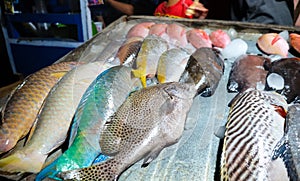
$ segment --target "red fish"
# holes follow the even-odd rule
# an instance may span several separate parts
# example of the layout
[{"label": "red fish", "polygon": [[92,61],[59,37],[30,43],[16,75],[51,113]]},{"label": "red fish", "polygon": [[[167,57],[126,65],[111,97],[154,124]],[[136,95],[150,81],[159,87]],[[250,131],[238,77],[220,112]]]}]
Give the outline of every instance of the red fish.
[{"label": "red fish", "polygon": [[129,38],[139,36],[145,38],[149,33],[149,29],[156,23],[152,22],[142,22],[144,23],[140,23],[133,26],[128,32],[126,36],[126,38]]},{"label": "red fish", "polygon": [[264,34],[258,38],[257,44],[261,51],[262,51],[267,54],[275,54],[280,55],[283,57],[287,57],[288,55],[289,46],[286,40],[282,38],[279,34],[275,33],[266,33],[268,34]]},{"label": "red fish", "polygon": [[290,44],[299,54],[300,52],[300,35],[295,33],[292,33],[289,35],[290,39]]},{"label": "red fish", "polygon": [[227,44],[228,45],[231,41],[231,40],[228,34],[224,31],[220,29],[219,29],[217,30],[216,30],[210,33],[209,37],[212,42],[212,44],[216,47],[225,48]]},{"label": "red fish", "polygon": [[188,42],[189,42],[196,48],[207,47],[211,48],[212,47],[212,43],[209,36],[205,31],[201,29],[195,29],[197,28],[193,29],[192,29],[187,32],[187,38]]},{"label": "red fish", "polygon": [[169,24],[166,29],[167,34],[169,37],[169,42],[174,45],[183,47],[187,45],[188,43],[186,35],[186,29],[182,26],[178,24],[174,23],[170,24]]}]

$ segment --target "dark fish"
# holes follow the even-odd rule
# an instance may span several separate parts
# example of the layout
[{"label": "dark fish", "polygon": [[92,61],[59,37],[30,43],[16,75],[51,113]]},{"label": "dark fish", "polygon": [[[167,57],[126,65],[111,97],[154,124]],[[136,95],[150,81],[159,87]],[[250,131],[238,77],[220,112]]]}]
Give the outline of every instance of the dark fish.
[{"label": "dark fish", "polygon": [[279,157],[283,158],[284,161],[288,172],[289,177],[291,181],[299,181],[300,179],[300,151],[299,153],[300,145],[300,104],[295,104],[290,106],[289,106],[287,115],[286,120],[285,135],[277,145],[274,151],[273,159],[275,160]]},{"label": "dark fish", "polygon": [[280,90],[277,90],[277,92],[285,96],[288,103],[290,103],[294,101],[299,101],[300,99],[300,58],[295,57],[293,58],[285,58],[272,62],[272,63],[269,68],[268,66],[269,74],[274,73],[278,74],[283,77],[284,81],[284,88]]},{"label": "dark fish", "polygon": [[271,92],[255,90],[249,90],[238,95],[232,102],[227,122],[223,146],[221,162],[221,179],[233,181],[238,180],[258,180],[269,181],[279,180],[281,181],[288,180],[287,172],[282,159],[272,160],[272,152],[276,144],[282,137],[284,133],[284,122],[287,108],[287,104],[283,97],[275,92]]},{"label": "dark fish", "polygon": [[100,138],[100,143],[101,151],[106,155],[113,156],[113,158],[101,163],[82,169],[75,170],[63,172],[59,175],[64,179],[71,180],[116,180],[123,171],[139,160],[144,159],[144,165],[147,165],[156,158],[162,149],[175,143],[179,140],[183,132],[186,118],[193,101],[194,96],[196,91],[193,86],[183,83],[173,82],[148,87],[132,93],[106,124]]},{"label": "dark fish", "polygon": [[270,64],[271,60],[268,58],[262,56],[254,55],[246,55],[246,54],[237,58],[237,60],[233,63],[231,71],[229,76],[229,80],[227,86],[227,90],[230,92],[242,92],[250,88],[253,89],[258,89],[263,90],[265,86],[267,73],[269,72],[264,69],[264,64]]},{"label": "dark fish", "polygon": [[224,62],[217,51],[217,50],[211,48],[205,47],[204,47],[197,49],[190,57],[187,64],[187,65],[179,81],[181,82],[185,82],[192,83],[194,84],[199,94],[204,97],[213,95],[223,74],[224,70]]}]

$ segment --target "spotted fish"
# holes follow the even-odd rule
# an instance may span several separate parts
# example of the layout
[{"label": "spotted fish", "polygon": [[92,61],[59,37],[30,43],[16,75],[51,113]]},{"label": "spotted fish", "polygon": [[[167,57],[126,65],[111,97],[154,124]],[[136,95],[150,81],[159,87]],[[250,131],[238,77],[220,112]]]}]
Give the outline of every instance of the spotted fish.
[{"label": "spotted fish", "polygon": [[274,151],[273,157],[271,157],[275,160],[278,159],[283,158],[284,161],[288,172],[289,177],[291,181],[299,181],[300,177],[300,162],[299,164],[300,156],[300,152],[299,154],[300,146],[300,104],[293,104],[289,106],[286,121],[285,135],[277,145]]},{"label": "spotted fish", "polygon": [[287,174],[282,158],[275,161],[272,160],[272,153],[276,144],[282,137],[284,133],[284,121],[287,107],[287,103],[282,96],[274,92],[261,91],[257,90],[251,90],[240,94],[233,100],[227,122],[221,159],[221,180],[261,180],[265,181],[272,180],[287,180]]},{"label": "spotted fish", "polygon": [[115,180],[126,169],[139,160],[144,159],[144,165],[148,164],[158,156],[162,149],[175,143],[179,140],[182,134],[187,114],[192,104],[195,91],[194,86],[184,83],[173,82],[151,86],[132,93],[120,107],[114,115],[108,120],[102,133],[101,132],[100,146],[103,153],[113,157],[105,162],[98,164],[79,170],[74,170],[60,173],[60,177],[67,180]]},{"label": "spotted fish", "polygon": [[37,175],[36,180],[41,180],[47,176],[55,179],[55,174],[59,172],[90,166],[98,155],[99,155],[101,150],[99,145],[100,133],[106,121],[117,109],[125,100],[129,94],[129,93],[142,87],[140,79],[132,77],[131,72],[131,68],[124,66],[115,66],[100,74],[89,87],[83,96],[75,114],[74,121],[71,132],[71,145],[61,156],[44,169]]},{"label": "spotted fish", "polygon": [[63,62],[48,66],[30,75],[20,84],[16,88],[11,95],[7,103],[5,108],[2,113],[2,118],[0,126],[0,154],[8,151],[13,148],[20,139],[27,135],[34,122],[43,103],[46,97],[50,91],[53,86],[60,80],[62,76],[77,65],[79,63],[73,62]]}]

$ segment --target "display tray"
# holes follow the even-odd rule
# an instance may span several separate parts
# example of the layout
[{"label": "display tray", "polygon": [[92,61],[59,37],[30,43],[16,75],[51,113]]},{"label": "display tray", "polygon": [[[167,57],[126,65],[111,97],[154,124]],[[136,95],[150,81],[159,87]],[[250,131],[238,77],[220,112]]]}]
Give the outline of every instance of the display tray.
[{"label": "display tray", "polygon": [[[231,64],[229,60],[225,60],[225,69],[216,91],[211,97],[205,97],[197,96],[194,100],[193,105],[188,115],[184,132],[182,137],[179,142],[163,150],[155,160],[150,163],[147,167],[142,167],[143,160],[133,165],[122,174],[119,179],[121,181],[141,180],[154,181],[172,181],[195,180],[199,181],[204,180],[210,181],[215,180],[219,180],[220,150],[222,146],[222,141],[214,133],[222,126],[226,123],[229,110],[228,104],[237,93],[227,93],[227,85]],[[237,33],[236,38],[240,38],[246,41],[248,45],[248,54],[264,54],[257,48],[256,44],[258,37],[265,33],[273,32],[278,33],[286,30],[290,32],[299,33],[300,29],[295,27],[238,22],[229,21],[207,20],[181,19],[173,19],[161,17],[145,16],[123,16],[92,38],[57,61],[56,62],[70,61],[91,62],[100,59],[108,59],[112,58],[125,39],[128,30],[137,23],[150,21],[160,23],[180,23],[189,28],[198,28],[211,30],[222,29],[224,30],[235,29]],[[289,54],[290,58],[295,55]]]}]

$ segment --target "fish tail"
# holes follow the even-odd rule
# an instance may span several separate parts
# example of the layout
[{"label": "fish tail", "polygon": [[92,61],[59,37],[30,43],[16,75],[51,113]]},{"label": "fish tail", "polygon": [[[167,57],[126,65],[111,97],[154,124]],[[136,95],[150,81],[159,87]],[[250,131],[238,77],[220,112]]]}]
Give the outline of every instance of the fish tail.
[{"label": "fish tail", "polygon": [[32,152],[24,152],[18,151],[20,152],[16,152],[11,155],[0,160],[0,170],[6,172],[14,173],[15,172],[19,172],[23,173],[24,172],[37,173],[41,170],[44,163],[47,157],[47,155],[45,155],[31,151]]},{"label": "fish tail", "polygon": [[133,76],[141,79],[141,82],[144,88],[145,87],[147,86],[146,79],[146,75],[145,71],[138,69],[134,69],[136,70],[132,70],[132,74],[135,75]]},{"label": "fish tail", "polygon": [[157,78],[160,83],[165,83],[166,79],[166,76],[162,75],[157,75]]},{"label": "fish tail", "polygon": [[95,180],[108,181],[112,181],[117,180],[119,173],[117,173],[117,166],[116,162],[112,159],[105,162],[98,164],[93,165],[89,167],[63,172],[61,172],[58,176],[64,180]]},{"label": "fish tail", "polygon": [[57,170],[57,166],[56,166],[58,159],[57,159],[54,161],[46,167],[40,172],[38,174],[35,179],[35,181],[41,181],[47,177],[57,180],[61,180],[60,178],[56,177],[56,174],[60,172]]}]

